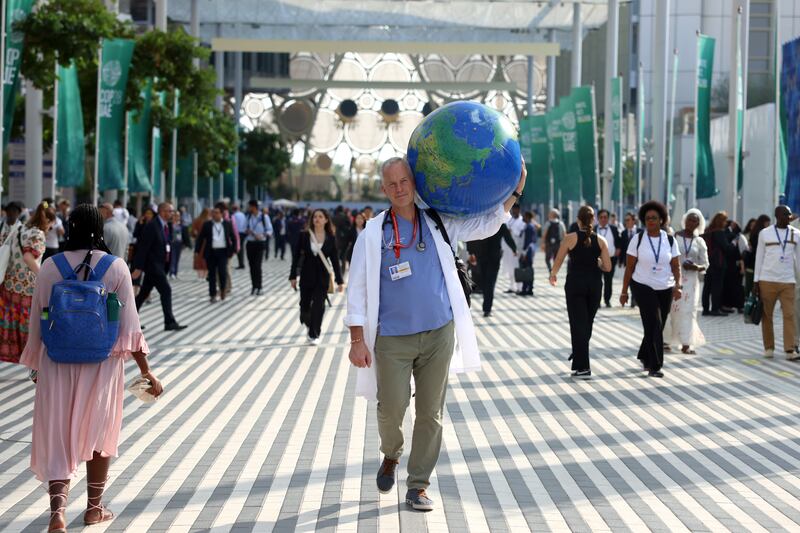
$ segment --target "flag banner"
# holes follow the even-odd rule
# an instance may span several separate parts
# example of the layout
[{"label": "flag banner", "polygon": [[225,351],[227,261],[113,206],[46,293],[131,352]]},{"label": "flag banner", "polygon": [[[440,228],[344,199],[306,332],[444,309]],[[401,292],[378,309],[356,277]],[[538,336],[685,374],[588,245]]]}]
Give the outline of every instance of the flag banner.
[{"label": "flag banner", "polygon": [[583,86],[572,89],[571,97],[574,104],[577,126],[577,140],[581,174],[581,186],[583,199],[590,204],[595,204],[597,200],[598,168],[595,98],[593,86]]},{"label": "flag banner", "polygon": [[644,147],[645,131],[645,86],[643,80],[643,68],[640,62],[638,71],[637,82],[637,140],[636,169],[635,173],[636,179],[635,187],[636,195],[635,205],[637,205],[641,202],[642,178],[642,163],[641,158]]},{"label": "flag banner", "polygon": [[550,154],[550,163],[553,179],[553,186],[554,202],[560,203],[561,190],[565,172],[564,169],[564,161],[561,134],[561,113],[559,107],[555,107],[546,113],[548,147]]},{"label": "flag banner", "polygon": [[672,205],[675,200],[675,197],[673,189],[674,149],[675,138],[674,133],[675,99],[676,99],[677,78],[679,63],[679,57],[676,51],[673,55],[672,81],[670,97],[670,112],[669,116],[673,117],[668,128],[667,135],[667,140],[669,148],[667,153],[666,194],[667,204]]},{"label": "flag banner", "polygon": [[[160,128],[152,127],[152,133],[151,156],[151,173],[153,188],[152,187],[153,195],[163,200],[165,197],[162,180],[162,169],[163,165],[162,156],[162,150],[163,148]],[[166,105],[166,93],[163,91],[158,94],[159,104],[162,108]]]},{"label": "flag banner", "polygon": [[[737,42],[736,57],[736,139],[735,157],[734,161],[737,186],[737,191],[741,190],[743,182],[743,150],[744,112],[745,112],[744,93],[743,72],[741,52],[741,39]],[[741,36],[741,14],[737,18],[737,33]]]},{"label": "flag banner", "polygon": [[124,108],[127,79],[135,41],[127,39],[103,40],[101,53],[102,63],[98,71],[99,83],[97,110],[97,169],[98,189],[102,191],[125,188],[123,163],[124,129],[126,114]]},{"label": "flag banner", "polygon": [[149,158],[151,145],[152,80],[148,82],[141,95],[144,101],[142,111],[129,111],[128,128],[128,182],[127,186],[130,193],[148,193],[152,190],[150,177],[151,167]]},{"label": "flag banner", "polygon": [[794,211],[800,211],[800,87],[798,83],[800,79],[800,37],[783,45],[782,50],[783,60],[781,76],[781,91],[786,111],[787,123],[787,165],[785,193],[786,197],[786,204]]},{"label": "flag banner", "polygon": [[24,20],[30,13],[36,0],[5,0],[5,41],[2,79],[3,87],[3,126],[4,130],[2,151],[5,151],[12,127],[16,100],[20,85],[19,77],[21,58],[24,42],[24,36],[21,32],[13,30],[14,24]]},{"label": "flag banner", "polygon": [[711,105],[711,94],[715,39],[701,34],[698,38],[697,45],[696,97],[695,126],[695,164],[696,198],[700,199],[713,197],[719,193],[716,187],[714,165],[710,139]]},{"label": "flag banner", "polygon": [[576,114],[572,97],[565,97],[560,100],[561,118],[561,128],[562,146],[564,157],[564,175],[562,179],[562,201],[582,201],[581,176],[581,165],[578,151]]},{"label": "flag banner", "polygon": [[56,130],[57,139],[56,168],[56,183],[58,187],[81,187],[85,182],[86,175],[85,168],[85,140],[82,108],[77,69],[73,62],[69,67],[57,66],[57,72],[58,82]]},{"label": "flag banner", "polygon": [[520,147],[520,154],[525,163],[526,169],[528,175],[525,188],[523,192],[525,203],[533,203],[527,191],[529,190],[528,185],[532,178],[532,161],[533,157],[532,153],[531,136],[531,124],[534,117],[528,116],[520,119],[519,126],[518,136]]},{"label": "flag banner", "polygon": [[613,133],[614,137],[613,140],[614,170],[611,196],[613,201],[620,201],[621,186],[622,180],[622,158],[621,147],[622,125],[622,77],[614,77],[611,84],[612,92],[611,100],[612,108]]},{"label": "flag banner", "polygon": [[194,156],[190,152],[188,155],[178,158],[176,164],[177,169],[176,194],[176,198],[185,198],[192,197],[193,193]]},{"label": "flag banner", "polygon": [[530,140],[530,159],[526,158],[526,166],[528,173],[524,194],[525,199],[531,204],[548,203],[550,195],[550,156],[549,143],[547,135],[547,123],[546,118],[544,114],[528,117],[528,133]]}]

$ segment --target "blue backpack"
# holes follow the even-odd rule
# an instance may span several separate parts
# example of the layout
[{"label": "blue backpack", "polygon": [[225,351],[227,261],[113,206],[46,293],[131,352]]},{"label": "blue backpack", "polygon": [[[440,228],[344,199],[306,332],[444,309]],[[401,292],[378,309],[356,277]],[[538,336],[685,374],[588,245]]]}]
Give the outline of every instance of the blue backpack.
[{"label": "blue backpack", "polygon": [[[74,271],[62,252],[51,257],[64,279],[52,286],[48,309],[43,310],[41,320],[42,339],[52,360],[59,363],[79,364],[84,363],[100,363],[109,357],[119,333],[119,301],[114,293],[109,293],[101,280],[116,257],[108,253],[101,258],[94,269],[89,266],[90,254]],[[83,267],[87,273],[84,280],[79,280],[77,274]]]}]

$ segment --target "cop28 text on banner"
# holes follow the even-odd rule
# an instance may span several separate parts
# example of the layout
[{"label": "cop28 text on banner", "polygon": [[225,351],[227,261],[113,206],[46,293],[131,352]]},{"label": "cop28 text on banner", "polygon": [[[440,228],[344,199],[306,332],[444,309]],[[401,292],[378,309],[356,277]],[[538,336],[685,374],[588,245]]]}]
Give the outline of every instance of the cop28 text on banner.
[{"label": "cop28 text on banner", "polygon": [[564,167],[565,171],[562,181],[562,201],[582,201],[581,180],[581,169],[578,151],[577,132],[577,122],[572,97],[565,97],[560,100],[561,116],[562,145],[564,157]]},{"label": "cop28 text on banner", "polygon": [[524,195],[531,204],[548,203],[550,196],[550,154],[547,133],[547,123],[545,115],[535,115],[528,118],[528,125],[530,140],[530,160],[526,159],[526,166],[528,173]]},{"label": "cop28 text on banner", "polygon": [[782,49],[783,61],[781,76],[781,91],[787,115],[787,148],[786,197],[786,204],[794,211],[800,210],[800,88],[798,84],[800,80],[800,38],[784,44]]},{"label": "cop28 text on banner", "polygon": [[85,145],[83,117],[77,69],[73,62],[69,67],[57,66],[57,108],[56,131],[57,140],[56,169],[56,182],[59,187],[78,187],[83,185],[85,180]]},{"label": "cop28 text on banner", "polygon": [[19,76],[21,59],[24,41],[24,34],[13,29],[14,24],[25,19],[32,10],[35,0],[3,0],[6,9],[5,16],[5,39],[4,48],[5,54],[3,65],[2,81],[3,85],[3,126],[4,130],[2,151],[5,150],[11,130],[13,120],[16,98],[19,86]]},{"label": "cop28 text on banner", "polygon": [[102,46],[97,109],[97,119],[96,178],[99,191],[125,188],[123,161],[123,143],[125,119],[125,93],[134,44],[133,40],[123,39],[103,40]]},{"label": "cop28 text on banner", "polygon": [[695,126],[695,164],[696,198],[710,198],[719,193],[715,181],[715,171],[710,139],[711,101],[712,74],[713,70],[715,40],[700,33],[697,37],[697,54]]},{"label": "cop28 text on banner", "polygon": [[598,204],[598,165],[594,90],[592,86],[580,86],[572,89],[571,98],[574,105],[577,127],[577,142],[581,173],[581,184],[583,199],[590,204]]}]

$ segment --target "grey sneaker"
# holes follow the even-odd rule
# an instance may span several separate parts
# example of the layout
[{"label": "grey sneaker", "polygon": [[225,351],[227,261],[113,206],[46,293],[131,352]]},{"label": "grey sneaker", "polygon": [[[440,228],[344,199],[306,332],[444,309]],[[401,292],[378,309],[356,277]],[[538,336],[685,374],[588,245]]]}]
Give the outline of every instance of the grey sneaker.
[{"label": "grey sneaker", "polygon": [[434,501],[427,496],[425,489],[409,489],[406,494],[406,503],[412,506],[413,509],[421,511],[431,511],[434,507]]},{"label": "grey sneaker", "polygon": [[395,482],[395,469],[399,462],[385,457],[381,466],[378,472],[376,480],[378,489],[380,492],[385,494],[391,491]]},{"label": "grey sneaker", "polygon": [[588,368],[584,370],[578,370],[571,373],[571,377],[573,377],[579,379],[591,379],[591,372]]}]

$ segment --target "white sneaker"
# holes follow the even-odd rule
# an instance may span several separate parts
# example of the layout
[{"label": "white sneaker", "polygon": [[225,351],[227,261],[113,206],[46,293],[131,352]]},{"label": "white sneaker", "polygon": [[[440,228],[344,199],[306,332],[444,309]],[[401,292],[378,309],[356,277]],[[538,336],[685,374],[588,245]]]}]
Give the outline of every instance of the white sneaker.
[{"label": "white sneaker", "polygon": [[774,357],[774,350],[770,349],[766,349],[764,352],[764,357],[770,359]]},{"label": "white sneaker", "polygon": [[319,338],[313,338],[309,336],[310,337],[307,337],[309,345],[316,346],[320,344]]}]

